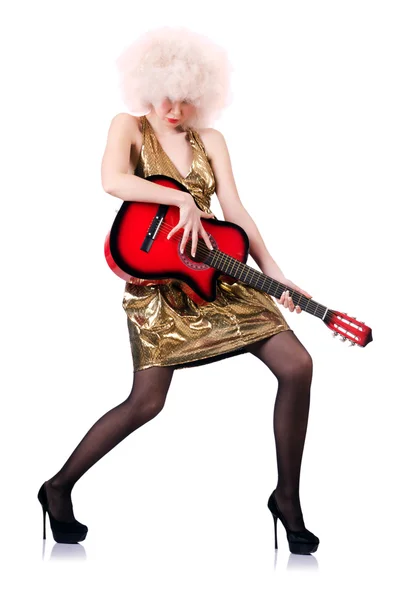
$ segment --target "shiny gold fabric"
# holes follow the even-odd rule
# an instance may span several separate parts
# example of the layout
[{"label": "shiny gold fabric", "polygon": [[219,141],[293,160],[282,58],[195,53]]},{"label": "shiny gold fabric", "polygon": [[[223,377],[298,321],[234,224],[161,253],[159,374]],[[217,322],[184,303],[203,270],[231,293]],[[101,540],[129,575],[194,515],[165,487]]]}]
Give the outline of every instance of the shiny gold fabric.
[{"label": "shiny gold fabric", "polygon": [[[172,366],[179,368],[204,364],[247,351],[247,345],[290,328],[272,297],[240,282],[228,283],[218,278],[216,299],[212,302],[199,306],[180,289],[178,282],[169,280],[163,284],[142,286],[126,282],[122,304],[126,313],[134,370],[138,371],[153,366]],[[167,175],[182,183],[191,193],[202,210],[210,212],[211,195],[215,192],[215,178],[201,138],[196,130],[188,129],[186,135],[192,146],[193,152],[192,165],[186,177],[182,177],[161,146],[146,116],[141,118],[143,142],[135,174],[142,177],[157,174]]]}]

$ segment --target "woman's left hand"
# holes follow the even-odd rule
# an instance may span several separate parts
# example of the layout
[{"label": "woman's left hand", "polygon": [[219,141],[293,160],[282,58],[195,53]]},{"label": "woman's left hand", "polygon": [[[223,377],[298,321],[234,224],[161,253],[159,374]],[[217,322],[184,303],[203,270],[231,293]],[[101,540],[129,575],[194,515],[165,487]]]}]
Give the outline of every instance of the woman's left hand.
[{"label": "woman's left hand", "polygon": [[[280,299],[275,298],[277,302],[287,308],[292,312],[296,309],[296,313],[299,314],[303,311],[299,305],[295,306],[291,297],[288,289],[281,295]],[[312,298],[310,294],[304,290],[300,288],[290,280],[286,279],[281,280],[277,280],[286,286],[293,289],[307,297]]]}]

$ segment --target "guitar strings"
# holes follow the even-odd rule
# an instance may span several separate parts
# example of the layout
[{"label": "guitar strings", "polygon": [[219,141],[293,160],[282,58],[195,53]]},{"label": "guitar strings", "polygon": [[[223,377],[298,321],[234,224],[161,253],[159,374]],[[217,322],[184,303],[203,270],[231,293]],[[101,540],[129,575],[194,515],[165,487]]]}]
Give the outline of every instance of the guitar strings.
[{"label": "guitar strings", "polygon": [[[198,259],[205,258],[208,254],[210,252],[215,255],[221,256],[224,254],[217,249],[211,251],[206,244],[203,238],[198,237],[197,244],[197,248],[198,252],[194,258]],[[302,298],[308,300],[307,305],[305,310],[311,314],[315,315],[315,312],[319,306],[324,309],[328,308],[314,301],[313,301],[303,294],[300,294],[297,290],[293,290],[285,286],[285,289],[289,290],[291,294],[297,294],[302,295]],[[163,221],[159,228],[165,235],[174,228]],[[183,234],[179,230],[167,241],[173,241],[178,242],[182,240]],[[261,273],[253,275],[252,282],[259,283],[261,277],[268,277],[264,274]],[[329,309],[327,314],[334,315],[335,311]],[[310,302],[315,303],[317,307],[309,307]],[[207,251],[204,256],[199,252],[203,250]],[[191,237],[187,238],[187,242],[191,242]],[[273,288],[275,284],[272,283],[269,289]],[[234,261],[233,257],[231,257]]]},{"label": "guitar strings", "polygon": [[[209,252],[216,256],[220,257],[225,254],[216,249],[210,250],[208,247],[202,237],[198,237],[197,244],[197,253],[195,259],[203,259],[207,257]],[[310,299],[296,290],[291,289],[285,286],[285,290],[289,290],[291,294],[298,294],[302,296],[302,298],[308,300],[306,308],[304,310],[314,315],[318,307],[326,309],[327,307],[317,302]],[[174,227],[163,221],[158,230],[165,234],[169,233]],[[172,241],[178,243],[182,240],[183,234],[179,230],[167,241]],[[251,282],[259,283],[262,277],[268,277],[263,273],[254,274]],[[328,309],[328,314],[332,315],[336,314],[334,310]],[[310,301],[316,304],[316,308],[309,307]],[[192,241],[190,233],[187,239],[187,243]],[[271,283],[269,290],[271,290],[275,283]],[[205,255],[202,251],[206,251]],[[231,259],[236,260],[232,256]],[[247,264],[246,267],[251,268]],[[277,280],[273,280],[278,284]]]}]

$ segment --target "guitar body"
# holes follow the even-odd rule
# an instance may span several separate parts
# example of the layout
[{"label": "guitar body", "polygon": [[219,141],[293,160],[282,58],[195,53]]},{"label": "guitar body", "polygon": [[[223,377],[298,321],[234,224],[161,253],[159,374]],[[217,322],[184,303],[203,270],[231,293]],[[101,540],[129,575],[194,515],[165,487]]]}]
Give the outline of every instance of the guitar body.
[{"label": "guitar body", "polygon": [[[182,289],[198,304],[203,304],[216,299],[216,281],[221,274],[223,280],[234,282],[235,278],[225,275],[219,270],[199,260],[200,252],[193,258],[189,253],[190,244],[186,244],[184,253],[180,253],[180,243],[184,228],[179,229],[168,241],[167,234],[178,224],[180,212],[178,206],[136,201],[125,201],[120,208],[110,231],[105,240],[105,258],[110,268],[121,278],[129,282],[140,285],[162,284],[172,280],[178,280]],[[243,263],[248,259],[249,239],[244,230],[235,223],[213,219],[201,219],[202,223],[211,240],[213,248],[221,251]],[[153,176],[146,178],[154,183],[184,191],[189,191],[177,181],[166,176]],[[203,250],[204,241],[199,235],[198,242]],[[158,226],[156,231],[156,217]]]}]

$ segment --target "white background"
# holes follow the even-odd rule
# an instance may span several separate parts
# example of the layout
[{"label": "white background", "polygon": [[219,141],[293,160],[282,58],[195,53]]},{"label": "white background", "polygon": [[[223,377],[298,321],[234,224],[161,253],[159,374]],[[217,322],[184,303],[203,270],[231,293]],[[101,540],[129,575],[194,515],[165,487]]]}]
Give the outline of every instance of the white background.
[{"label": "white background", "polygon": [[[2,17],[2,73],[1,148],[2,180],[2,388],[2,545],[12,586],[6,598],[35,593],[43,597],[171,599],[263,599],[269,592],[281,597],[349,597],[376,590],[384,599],[395,596],[393,572],[396,534],[395,457],[395,257],[394,244],[396,189],[396,3],[383,1],[249,1],[226,6],[213,2],[114,2],[15,2]],[[233,104],[214,126],[223,132],[228,144],[240,197],[258,225],[269,250],[287,277],[311,293],[316,301],[365,321],[372,328],[374,341],[363,349],[340,343],[320,320],[280,309],[315,361],[310,415],[301,473],[301,502],[306,526],[320,537],[319,551],[308,557],[291,556],[280,521],[278,556],[274,553],[273,520],[266,504],[277,478],[272,419],[277,382],[269,370],[250,354],[212,364],[175,373],[164,411],[117,446],[82,477],[72,492],[75,517],[89,526],[87,540],[78,546],[55,544],[47,521],[48,540],[42,548],[42,511],[36,496],[41,483],[57,472],[85,433],[100,416],[127,397],[132,384],[132,364],[125,314],[121,305],[124,283],[106,265],[102,247],[120,202],[101,188],[100,165],[111,118],[122,110],[114,61],[123,48],[145,30],[167,24],[183,24],[208,35],[228,49],[233,65]],[[223,218],[215,195],[211,204],[218,218]]]}]

